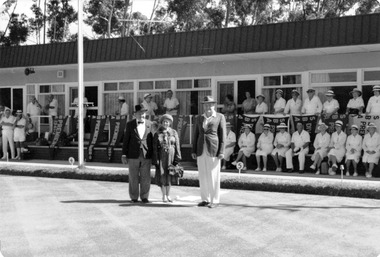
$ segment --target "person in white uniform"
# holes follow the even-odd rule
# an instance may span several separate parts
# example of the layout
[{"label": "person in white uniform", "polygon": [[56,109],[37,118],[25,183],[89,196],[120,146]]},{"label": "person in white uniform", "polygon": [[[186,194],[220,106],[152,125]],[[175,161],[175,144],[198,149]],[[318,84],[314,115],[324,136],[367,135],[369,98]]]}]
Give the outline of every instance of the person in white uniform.
[{"label": "person in white uniform", "polygon": [[[72,106],[76,108],[75,109],[74,118],[78,118],[79,114],[79,100],[77,96],[73,101]],[[83,114],[84,118],[86,117],[87,113],[87,108],[88,100],[85,96],[83,99],[84,108],[83,106]]]},{"label": "person in white uniform", "polygon": [[35,130],[36,131],[38,130],[39,126],[39,117],[38,117],[41,113],[42,106],[39,103],[36,98],[37,97],[32,96],[31,98],[31,102],[28,103],[26,111],[28,117],[30,117],[32,123]]},{"label": "person in white uniform", "polygon": [[11,159],[15,159],[14,136],[14,124],[16,120],[16,119],[12,114],[11,116],[11,111],[10,109],[6,107],[4,111],[4,113],[0,120],[0,124],[2,128],[2,136],[3,156],[2,158],[3,160],[7,159],[8,149],[8,143],[11,150]]},{"label": "person in white uniform", "polygon": [[380,85],[377,85],[373,87],[373,90],[374,96],[371,97],[368,102],[366,110],[366,113],[370,115],[380,115]]},{"label": "person in white uniform", "polygon": [[155,116],[155,112],[158,108],[157,104],[153,101],[152,100],[153,96],[150,93],[146,93],[144,96],[144,102],[143,100],[142,104],[147,110],[146,115]]},{"label": "person in white uniform", "polygon": [[350,176],[350,172],[349,171],[351,164],[352,163],[354,170],[353,176],[358,176],[357,169],[357,165],[359,162],[361,156],[362,148],[362,143],[363,139],[361,135],[359,134],[358,133],[359,129],[357,125],[355,125],[355,124],[351,126],[351,135],[348,136],[346,142],[346,176]]},{"label": "person in white uniform", "polygon": [[27,123],[27,121],[23,115],[23,114],[22,110],[17,110],[16,115],[17,113],[17,115],[14,128],[14,141],[16,144],[17,155],[15,158],[15,159],[20,160],[22,151],[25,151],[24,145],[26,137]]},{"label": "person in white uniform", "polygon": [[284,111],[284,114],[297,115],[301,114],[302,102],[300,98],[299,100],[299,95],[300,95],[298,91],[294,89],[291,94],[292,96],[292,98],[287,101]]},{"label": "person in white uniform", "polygon": [[265,98],[265,96],[261,94],[260,94],[256,97],[257,101],[257,104],[255,109],[255,113],[258,114],[264,114],[268,112],[268,105],[264,102]]},{"label": "person in white uniform", "polygon": [[326,124],[324,123],[320,123],[318,127],[319,131],[320,131],[316,136],[313,145],[315,149],[314,153],[311,158],[312,161],[314,161],[312,165],[310,167],[311,169],[316,170],[317,168],[316,175],[320,174],[320,168],[322,161],[327,155],[329,149],[330,139],[330,134],[326,132],[327,128],[328,128]]},{"label": "person in white uniform", "polygon": [[226,169],[226,162],[230,161],[230,158],[234,151],[234,149],[236,145],[236,134],[231,130],[232,126],[230,122],[226,122],[226,134],[225,151],[224,158],[222,161],[222,169]]},{"label": "person in white uniform", "polygon": [[261,156],[263,159],[263,169],[262,171],[267,171],[267,157],[273,150],[273,140],[274,136],[272,132],[270,130],[270,126],[269,124],[265,124],[263,129],[263,133],[260,136],[258,140],[256,153],[257,169],[254,171],[261,171],[260,165]]},{"label": "person in white uniform", "polygon": [[274,105],[274,114],[283,114],[285,109],[286,104],[286,100],[283,97],[283,91],[284,90],[278,89],[276,91],[276,99],[277,99]]},{"label": "person in white uniform", "polygon": [[297,130],[293,133],[291,141],[291,148],[287,151],[285,155],[286,157],[286,166],[288,170],[290,173],[294,171],[293,160],[293,156],[298,155],[299,165],[299,173],[304,173],[305,161],[305,157],[309,150],[310,136],[308,132],[304,130],[303,125],[303,124],[299,122],[296,126]]},{"label": "person in white uniform", "polygon": [[374,165],[377,165],[379,161],[380,155],[380,135],[376,132],[377,128],[375,124],[374,123],[370,123],[367,128],[368,132],[364,137],[362,145],[364,152],[362,159],[364,165],[366,170],[366,174],[365,174],[367,178],[371,178],[372,176],[372,172],[374,168]]},{"label": "person in white uniform", "polygon": [[58,116],[58,103],[57,99],[54,98],[54,95],[51,94],[48,99],[49,102],[47,106],[46,106],[48,110],[48,115],[50,116],[49,131],[52,132],[53,128],[53,122],[55,117]]},{"label": "person in white uniform", "polygon": [[338,165],[336,165],[342,161],[344,156],[345,156],[346,150],[345,146],[347,137],[346,133],[342,131],[343,122],[339,120],[338,119],[335,123],[335,130],[336,130],[331,136],[329,148],[328,159],[329,157],[329,163],[331,164],[331,168],[329,170],[329,174],[331,175],[335,175],[338,167]]},{"label": "person in white uniform", "polygon": [[326,118],[328,118],[332,115],[338,112],[339,108],[340,108],[339,103],[336,99],[334,99],[335,94],[334,93],[332,90],[328,90],[325,94],[325,95],[327,99],[323,104],[322,112],[326,115]]},{"label": "person in white uniform", "polygon": [[304,101],[302,109],[302,113],[308,115],[320,115],[320,114],[322,110],[322,105],[321,101],[318,96],[315,95],[315,89],[311,88],[307,90],[308,97],[304,100]]},{"label": "person in white uniform", "polygon": [[239,150],[237,158],[232,164],[235,165],[241,160],[243,161],[244,165],[243,169],[241,170],[247,170],[246,159],[247,158],[251,156],[255,150],[255,140],[256,142],[255,134],[251,132],[252,127],[253,126],[249,124],[245,124],[244,127],[244,131],[240,136],[238,142]]},{"label": "person in white uniform", "polygon": [[167,96],[166,100],[165,101],[163,106],[165,110],[166,113],[171,115],[173,116],[178,114],[179,106],[179,102],[177,98],[173,97],[173,92],[172,90],[168,90],[166,94]]},{"label": "person in white uniform", "polygon": [[361,98],[362,93],[359,89],[355,88],[350,92],[350,94],[352,97],[349,101],[347,105],[346,112],[346,114],[362,114],[365,106],[364,103],[362,96]]},{"label": "person in white uniform", "polygon": [[276,135],[275,139],[273,144],[275,148],[272,152],[272,154],[276,167],[276,172],[278,171],[282,172],[282,167],[283,161],[285,154],[289,149],[291,142],[291,138],[290,134],[286,131],[287,127],[288,126],[284,123],[279,123],[281,124],[276,127],[279,131]]},{"label": "person in white uniform", "polygon": [[124,96],[119,96],[118,99],[120,111],[115,114],[118,115],[122,115],[120,116],[129,115],[129,108],[128,104],[127,104],[125,99]]}]

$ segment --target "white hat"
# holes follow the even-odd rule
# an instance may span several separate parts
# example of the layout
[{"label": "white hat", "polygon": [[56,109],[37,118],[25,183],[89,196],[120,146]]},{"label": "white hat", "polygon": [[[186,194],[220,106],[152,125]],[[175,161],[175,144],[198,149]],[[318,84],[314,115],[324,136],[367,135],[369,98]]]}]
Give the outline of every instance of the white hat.
[{"label": "white hat", "polygon": [[288,126],[284,123],[280,123],[277,127],[278,129],[282,129],[282,128],[286,129],[287,127]]},{"label": "white hat", "polygon": [[147,94],[144,94],[144,99],[148,97],[152,97],[153,96],[149,93],[145,93]]},{"label": "white hat", "polygon": [[120,96],[119,95],[118,100],[125,100],[124,96]]},{"label": "white hat", "polygon": [[328,126],[324,123],[323,122],[319,124],[318,127],[323,126],[326,128],[328,128]]},{"label": "white hat", "polygon": [[372,91],[380,91],[380,85],[376,85],[374,86]]},{"label": "white hat", "polygon": [[279,89],[278,89],[274,92],[277,93],[283,94],[283,90]]},{"label": "white hat", "polygon": [[270,129],[272,127],[268,124],[266,124],[262,127]]},{"label": "white hat", "polygon": [[252,128],[252,124],[243,124],[244,129],[245,128],[247,128],[251,129]]},{"label": "white hat", "polygon": [[17,110],[16,114],[22,114],[24,112],[21,110]]},{"label": "white hat", "polygon": [[351,96],[354,92],[359,93],[359,96],[363,95],[362,94],[362,92],[357,88],[355,88],[350,92]]},{"label": "white hat", "polygon": [[263,97],[261,98],[265,99],[265,96],[262,94],[260,94],[256,96],[256,98]]},{"label": "white hat", "polygon": [[354,129],[359,130],[358,126],[354,124],[352,126],[351,124],[351,129]]},{"label": "white hat", "polygon": [[333,90],[329,90],[324,94],[327,96],[334,96],[335,95]]},{"label": "white hat", "polygon": [[377,129],[376,125],[373,123],[369,123],[367,127],[367,129],[370,128],[376,128]]},{"label": "white hat", "polygon": [[337,120],[335,123],[335,126],[338,126],[342,127],[343,126],[343,122],[341,120]]}]

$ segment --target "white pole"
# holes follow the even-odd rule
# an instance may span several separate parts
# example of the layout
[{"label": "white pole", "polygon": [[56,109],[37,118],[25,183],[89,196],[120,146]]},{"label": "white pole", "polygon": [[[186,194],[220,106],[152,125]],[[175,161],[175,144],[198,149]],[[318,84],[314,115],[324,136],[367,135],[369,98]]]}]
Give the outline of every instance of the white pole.
[{"label": "white pole", "polygon": [[78,127],[78,165],[81,169],[84,165],[84,124],[83,109],[84,105],[83,101],[84,97],[83,66],[83,0],[78,0],[78,58],[78,108],[79,112],[78,121],[79,126]]}]

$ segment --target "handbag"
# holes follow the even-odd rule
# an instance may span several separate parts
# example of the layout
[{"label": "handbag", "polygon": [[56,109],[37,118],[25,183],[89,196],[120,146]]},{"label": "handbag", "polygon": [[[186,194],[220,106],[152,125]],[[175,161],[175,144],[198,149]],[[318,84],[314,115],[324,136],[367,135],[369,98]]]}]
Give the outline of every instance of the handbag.
[{"label": "handbag", "polygon": [[184,173],[184,168],[181,166],[177,164],[176,166],[172,165],[169,165],[168,169],[169,175],[177,177],[182,178]]}]

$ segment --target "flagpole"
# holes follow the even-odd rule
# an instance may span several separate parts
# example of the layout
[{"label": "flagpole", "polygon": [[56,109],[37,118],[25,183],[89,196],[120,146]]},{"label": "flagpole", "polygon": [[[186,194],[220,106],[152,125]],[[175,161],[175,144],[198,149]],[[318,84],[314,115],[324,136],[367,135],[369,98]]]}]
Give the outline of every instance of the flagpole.
[{"label": "flagpole", "polygon": [[83,65],[83,0],[78,0],[78,58],[78,109],[79,113],[78,118],[78,163],[79,168],[82,168],[84,165],[84,117],[83,113],[84,109],[84,101],[83,103],[84,98]]}]

